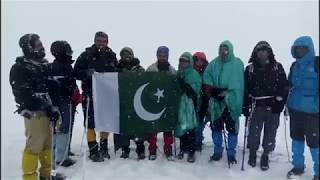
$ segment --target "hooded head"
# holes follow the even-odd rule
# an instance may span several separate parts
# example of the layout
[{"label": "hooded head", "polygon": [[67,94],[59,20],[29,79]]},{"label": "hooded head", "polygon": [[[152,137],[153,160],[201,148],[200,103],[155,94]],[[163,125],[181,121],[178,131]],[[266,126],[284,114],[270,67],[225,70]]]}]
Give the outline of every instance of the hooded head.
[{"label": "hooded head", "polygon": [[51,46],[50,50],[52,54],[56,59],[57,60],[65,62],[71,64],[75,61],[72,60],[72,56],[73,52],[72,49],[70,45],[67,41],[56,41],[52,43]]},{"label": "hooded head", "polygon": [[21,47],[25,57],[28,58],[32,58],[35,60],[42,60],[45,56],[45,50],[40,39],[39,35],[31,33],[30,33],[22,36],[19,40],[19,46]]},{"label": "hooded head", "polygon": [[267,41],[259,41],[254,48],[254,49],[249,60],[249,63],[257,64],[263,66],[269,64],[273,64],[275,61],[276,63],[275,56],[272,49],[270,45]]},{"label": "hooded head", "polygon": [[188,52],[185,52],[180,56],[179,61],[179,71],[183,71],[191,68],[192,70],[193,68],[193,62],[194,64],[192,54]]},{"label": "hooded head", "polygon": [[128,62],[132,60],[134,58],[134,54],[132,49],[129,47],[125,47],[121,49],[120,54],[121,59]]},{"label": "hooded head", "polygon": [[315,56],[315,52],[313,42],[311,37],[307,36],[302,36],[295,40],[293,45],[291,49],[291,53],[294,58],[299,62],[304,61],[313,61]]},{"label": "hooded head", "polygon": [[223,60],[224,61],[229,61],[233,59],[234,57],[233,46],[231,42],[227,40],[225,41],[224,41],[220,44],[219,49],[219,59]]},{"label": "hooded head", "polygon": [[193,66],[196,71],[201,74],[202,74],[208,65],[208,60],[207,62],[206,55],[202,52],[196,52],[195,54],[194,52],[193,59],[194,63]]}]

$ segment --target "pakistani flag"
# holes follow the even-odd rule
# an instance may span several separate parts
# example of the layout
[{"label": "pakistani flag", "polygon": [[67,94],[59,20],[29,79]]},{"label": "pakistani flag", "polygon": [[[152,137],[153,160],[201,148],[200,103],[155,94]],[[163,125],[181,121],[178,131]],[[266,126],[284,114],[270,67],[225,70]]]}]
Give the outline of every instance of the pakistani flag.
[{"label": "pakistani flag", "polygon": [[176,125],[178,110],[179,90],[175,76],[159,72],[126,72],[124,73],[94,73],[92,87],[93,85],[93,98],[95,126],[97,131],[104,131],[131,136],[144,136],[156,132],[173,131]]}]

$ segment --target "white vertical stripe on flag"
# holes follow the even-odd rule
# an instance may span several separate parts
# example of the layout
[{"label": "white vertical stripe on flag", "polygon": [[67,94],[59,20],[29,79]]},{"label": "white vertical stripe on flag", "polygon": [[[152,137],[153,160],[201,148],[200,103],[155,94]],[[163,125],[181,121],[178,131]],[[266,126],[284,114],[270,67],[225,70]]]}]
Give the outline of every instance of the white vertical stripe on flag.
[{"label": "white vertical stripe on flag", "polygon": [[94,111],[95,127],[96,131],[112,132],[119,134],[120,132],[120,123],[119,104],[118,77],[118,73],[97,73],[95,72],[92,77],[93,103]]}]

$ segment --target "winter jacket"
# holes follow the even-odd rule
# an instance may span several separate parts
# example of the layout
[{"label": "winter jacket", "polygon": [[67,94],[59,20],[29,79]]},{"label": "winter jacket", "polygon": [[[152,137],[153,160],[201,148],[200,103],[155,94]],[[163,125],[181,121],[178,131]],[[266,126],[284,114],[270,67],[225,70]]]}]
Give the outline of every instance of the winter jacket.
[{"label": "winter jacket", "polygon": [[50,78],[49,73],[49,69],[47,61],[45,60],[41,63],[26,58],[22,56],[23,57],[17,57],[16,62],[11,68],[10,73],[10,78],[9,80],[12,87],[13,94],[15,98],[15,100],[18,105],[18,111],[19,113],[24,110],[37,111],[41,111],[46,109],[47,107],[53,105],[49,93],[56,90],[50,88],[54,86]]},{"label": "winter jacket", "polygon": [[220,46],[224,45],[228,47],[228,54],[227,59],[223,61],[219,56],[210,62],[207,68],[204,73],[203,80],[203,84],[210,87],[215,88],[221,88],[225,89],[225,96],[223,100],[219,102],[219,101],[213,98],[210,99],[209,105],[211,112],[211,121],[214,121],[220,118],[226,106],[230,112],[231,116],[233,120],[238,121],[239,116],[241,115],[243,102],[244,86],[244,66],[242,60],[234,56],[232,43],[228,41],[223,41]]},{"label": "winter jacket", "polygon": [[82,87],[83,93],[88,95],[91,96],[92,94],[92,77],[88,75],[89,68],[90,69],[94,69],[95,72],[117,72],[118,60],[117,62],[116,54],[109,48],[108,47],[105,51],[99,52],[95,46],[95,45],[90,46],[92,47],[86,48],[86,49],[78,58],[75,64],[74,69],[74,73],[77,80],[81,80],[82,82]]},{"label": "winter jacket", "polygon": [[[148,67],[146,71],[149,72],[160,72],[158,68],[158,63],[157,62],[153,64]],[[174,66],[173,68],[170,64],[169,67],[169,73],[172,74],[176,74],[177,72],[174,68]]]},{"label": "winter jacket", "polygon": [[[288,83],[286,75],[284,70],[281,64],[274,59],[273,53],[270,46],[269,53],[273,54],[269,58],[270,63],[264,66],[264,67],[259,64],[256,55],[255,57],[256,47],[254,50],[253,55],[249,62],[250,64],[246,67],[244,75],[245,84],[245,88],[243,109],[244,115],[247,116],[249,115],[249,110],[252,105],[252,97],[272,96],[274,97],[262,100],[256,100],[256,106],[271,107],[273,113],[281,113],[283,109],[286,102],[288,91]],[[283,99],[281,100],[276,100],[277,95]]]},{"label": "winter jacket", "polygon": [[[177,75],[178,81],[181,80],[183,85],[181,85],[181,81],[179,84],[180,84],[180,88],[182,89],[182,94],[180,98],[179,106],[178,119],[178,124],[175,131],[175,135],[178,137],[182,136],[187,130],[195,129],[198,125],[198,121],[196,111],[197,103],[196,103],[199,97],[201,89],[201,77],[196,70],[193,69],[193,60],[192,56],[189,52],[185,52],[179,57],[182,58],[187,59],[190,63],[188,67],[187,68],[183,70],[179,70]],[[193,91],[189,93],[185,91]],[[181,87],[182,86],[186,86],[188,87]],[[193,94],[194,95],[189,95],[189,94]]]},{"label": "winter jacket", "polygon": [[[319,113],[319,74],[316,70],[315,65],[316,67],[315,52],[314,47],[311,37],[304,36],[295,40],[291,50],[292,56],[297,59],[292,65],[290,69],[289,78],[289,83],[290,89],[288,99],[288,107],[293,109],[297,111],[309,113]],[[303,57],[299,59],[295,56],[294,49],[298,46],[304,46],[308,48],[308,53]]]},{"label": "winter jacket", "polygon": [[127,71],[132,72],[132,71],[135,72],[143,72],[145,71],[143,67],[140,64],[140,62],[138,58],[133,58],[129,63],[121,59],[119,60],[118,69],[119,72],[129,72]]},{"label": "winter jacket", "polygon": [[68,102],[70,101],[73,94],[77,88],[76,81],[73,73],[73,69],[71,65],[72,62],[67,62],[63,59],[55,59],[52,64],[51,62],[50,65],[50,73],[53,78],[58,81],[59,84],[58,89],[58,93],[56,97],[52,97],[54,104],[59,104],[62,102]]}]

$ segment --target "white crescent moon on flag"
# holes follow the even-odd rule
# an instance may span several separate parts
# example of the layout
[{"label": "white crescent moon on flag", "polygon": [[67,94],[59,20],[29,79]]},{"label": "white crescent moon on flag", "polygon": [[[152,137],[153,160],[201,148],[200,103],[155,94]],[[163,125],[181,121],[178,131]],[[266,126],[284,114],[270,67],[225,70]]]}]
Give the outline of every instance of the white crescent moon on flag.
[{"label": "white crescent moon on flag", "polygon": [[145,109],[142,104],[141,100],[141,96],[144,89],[149,83],[146,83],[139,87],[134,96],[134,109],[137,115],[142,119],[146,121],[153,121],[159,119],[162,115],[166,109],[165,107],[162,111],[161,111],[158,113],[151,113],[146,110]]}]

